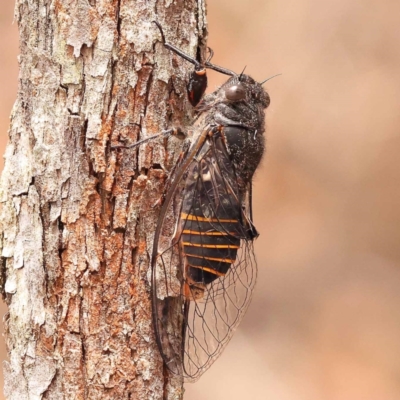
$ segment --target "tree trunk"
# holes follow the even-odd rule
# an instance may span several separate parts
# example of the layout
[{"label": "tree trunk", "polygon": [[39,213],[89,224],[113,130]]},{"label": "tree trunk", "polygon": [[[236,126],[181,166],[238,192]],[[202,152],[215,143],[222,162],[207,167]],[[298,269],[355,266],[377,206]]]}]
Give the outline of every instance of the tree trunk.
[{"label": "tree trunk", "polygon": [[152,206],[161,194],[167,173],[173,165],[180,144],[176,139],[154,141],[137,149],[112,150],[110,144],[130,143],[173,126],[184,125],[190,117],[185,85],[187,71],[193,67],[165,49],[160,41],[160,33],[151,21],[156,20],[164,27],[167,40],[194,56],[204,51],[206,36],[205,7],[202,0],[107,0],[17,0],[16,15],[20,31],[20,69],[18,97],[12,112],[10,132],[0,190],[0,210],[3,294],[10,309],[6,317],[6,339],[10,360],[5,363],[5,392],[7,400],[66,399],[181,399],[183,391],[181,379],[170,377],[164,369],[155,341],[151,320],[149,265],[153,237],[159,210]]}]

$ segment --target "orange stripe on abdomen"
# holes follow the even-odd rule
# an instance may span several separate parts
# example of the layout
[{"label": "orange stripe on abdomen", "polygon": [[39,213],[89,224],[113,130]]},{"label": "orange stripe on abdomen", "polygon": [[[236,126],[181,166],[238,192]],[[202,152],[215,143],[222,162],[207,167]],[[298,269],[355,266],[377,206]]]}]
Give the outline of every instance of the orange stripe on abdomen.
[{"label": "orange stripe on abdomen", "polygon": [[238,220],[232,219],[226,219],[212,218],[208,218],[191,214],[181,213],[181,219],[184,220],[191,221],[208,222],[227,223],[238,223]]},{"label": "orange stripe on abdomen", "polygon": [[195,284],[206,285],[223,276],[228,272],[230,267],[236,260],[237,252],[240,247],[240,232],[242,228],[238,220],[233,218],[224,218],[220,219],[216,217],[218,216],[207,218],[202,215],[194,215],[203,213],[198,209],[190,213],[181,213],[181,221],[182,231],[181,242],[186,268],[186,277]]},{"label": "orange stripe on abdomen", "polygon": [[241,246],[229,244],[207,244],[199,243],[185,242],[181,243],[185,246],[194,247],[198,247],[216,249],[239,249],[240,247]]}]

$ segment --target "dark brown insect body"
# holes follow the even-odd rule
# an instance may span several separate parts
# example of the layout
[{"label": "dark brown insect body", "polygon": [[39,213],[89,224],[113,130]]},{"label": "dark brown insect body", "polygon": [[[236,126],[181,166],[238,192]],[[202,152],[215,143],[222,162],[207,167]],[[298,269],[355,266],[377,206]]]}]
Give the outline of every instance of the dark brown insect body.
[{"label": "dark brown insect body", "polygon": [[[187,285],[199,296],[204,286],[227,273],[231,264],[235,262],[241,239],[251,240],[257,235],[247,215],[242,211],[246,208],[245,201],[246,193],[250,188],[252,177],[262,157],[264,149],[264,110],[269,102],[269,97],[259,84],[246,74],[239,77],[233,77],[217,91],[205,97],[198,107],[199,116],[206,114],[205,123],[218,128],[203,146],[199,155],[202,159],[199,164],[194,162],[188,171],[181,216],[182,235],[181,237],[187,281]],[[200,173],[201,185],[197,182]],[[212,144],[213,152],[208,151]],[[221,184],[225,181],[230,184]]]},{"label": "dark brown insect body", "polygon": [[[158,345],[164,361],[169,370],[192,381],[197,379],[219,355],[229,340],[248,307],[256,278],[256,265],[251,241],[258,235],[251,221],[251,180],[264,152],[264,110],[269,106],[269,97],[261,85],[247,75],[235,73],[207,62],[203,65],[166,42],[163,35],[164,45],[187,60],[195,64],[195,70],[188,84],[188,93],[192,103],[196,106],[196,118],[188,129],[185,149],[176,170],[171,176],[154,239],[152,264],[153,321]],[[205,90],[205,68],[211,68],[231,76],[225,84],[199,101]]]}]

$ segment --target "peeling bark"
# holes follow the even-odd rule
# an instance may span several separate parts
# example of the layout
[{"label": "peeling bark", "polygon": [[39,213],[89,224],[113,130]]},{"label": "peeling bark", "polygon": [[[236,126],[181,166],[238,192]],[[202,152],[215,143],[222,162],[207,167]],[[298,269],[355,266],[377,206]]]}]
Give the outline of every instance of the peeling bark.
[{"label": "peeling bark", "polygon": [[111,150],[110,144],[131,143],[169,127],[186,124],[190,117],[185,85],[186,75],[191,66],[163,48],[158,31],[150,21],[157,20],[164,26],[167,38],[189,54],[204,52],[206,37],[205,7],[202,0],[52,0],[16,0],[16,17],[20,31],[20,71],[18,96],[12,114],[4,168],[0,184],[0,238],[2,261],[2,291],[9,308],[6,318],[6,338],[10,361],[4,362],[6,399],[10,400],[63,399],[182,399],[182,380],[168,377],[157,349],[151,322],[151,305],[149,293],[149,264],[153,237],[159,210],[151,206],[161,194],[168,170],[173,166],[180,144],[174,139],[149,143],[137,149]]}]

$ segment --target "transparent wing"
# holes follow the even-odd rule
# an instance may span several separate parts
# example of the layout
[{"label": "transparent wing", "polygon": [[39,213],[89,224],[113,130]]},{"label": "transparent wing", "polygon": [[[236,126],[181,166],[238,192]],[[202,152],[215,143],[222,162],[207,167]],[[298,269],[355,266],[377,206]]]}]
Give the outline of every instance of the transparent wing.
[{"label": "transparent wing", "polygon": [[257,270],[252,241],[254,237],[245,193],[239,193],[236,175],[221,138],[214,136],[203,143],[186,165],[179,183],[172,186],[171,200],[163,211],[162,222],[156,234],[157,246],[152,263],[153,317],[158,345],[166,365],[173,373],[181,375],[188,381],[196,381],[221,353],[247,310],[255,283]]},{"label": "transparent wing", "polygon": [[226,276],[218,279],[206,287],[204,298],[199,300],[190,301],[185,322],[185,348],[183,360],[183,369],[186,380],[191,381],[197,380],[212,364],[219,356],[231,338],[236,328],[242,319],[249,305],[256,280],[256,265],[251,242],[243,245],[236,261],[232,266]]}]

